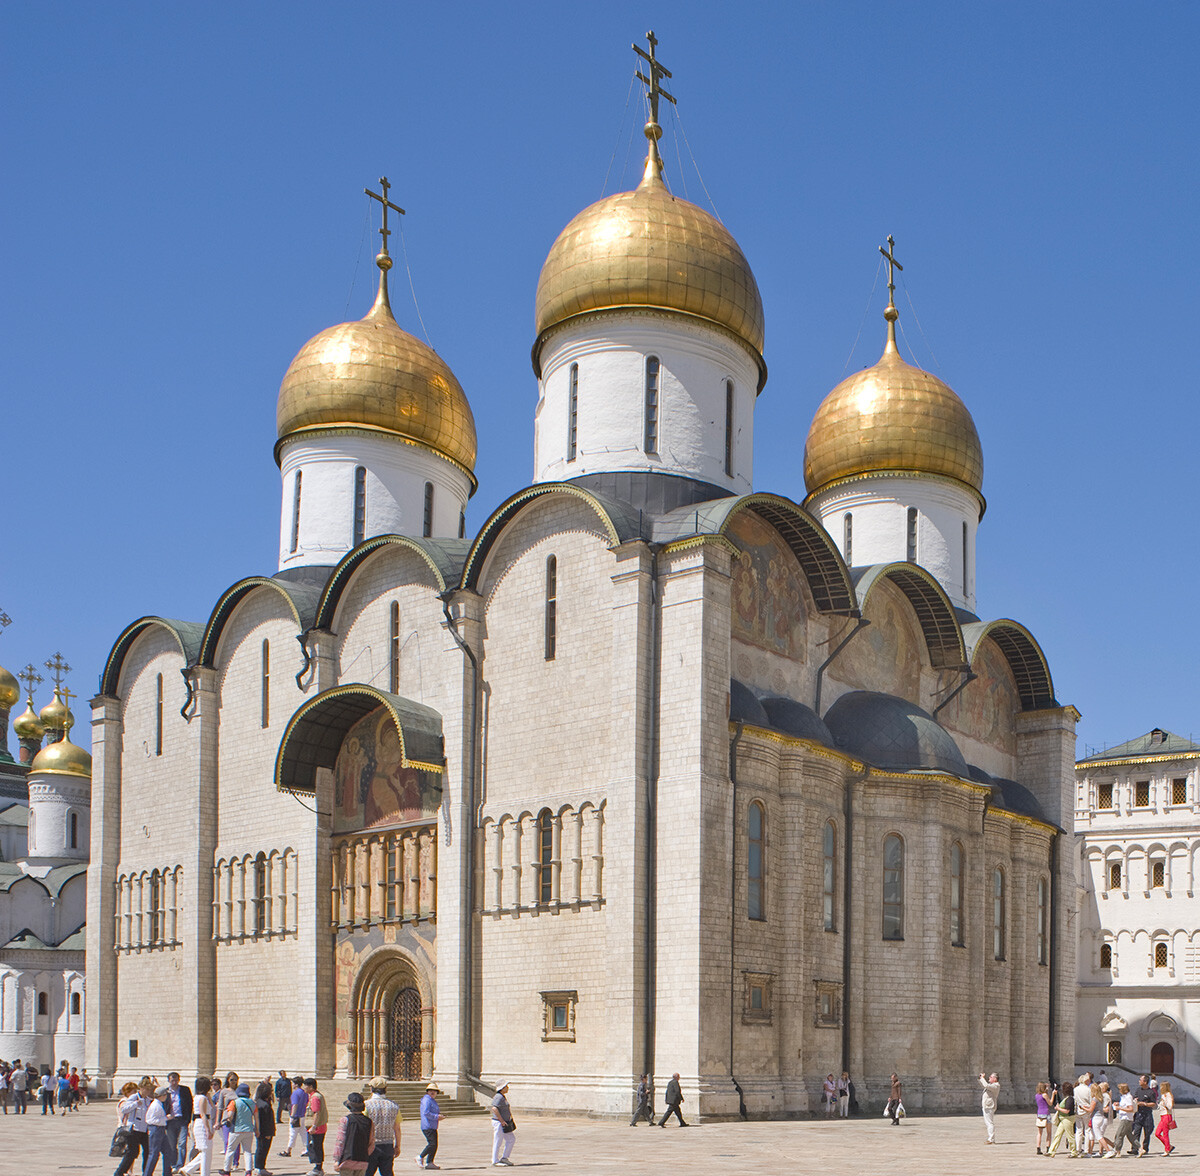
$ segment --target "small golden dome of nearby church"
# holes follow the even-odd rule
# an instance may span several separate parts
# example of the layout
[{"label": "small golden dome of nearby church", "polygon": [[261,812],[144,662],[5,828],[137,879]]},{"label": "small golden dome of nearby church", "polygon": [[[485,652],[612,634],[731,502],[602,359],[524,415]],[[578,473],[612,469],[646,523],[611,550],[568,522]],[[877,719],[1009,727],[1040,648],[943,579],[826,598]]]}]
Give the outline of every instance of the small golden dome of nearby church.
[{"label": "small golden dome of nearby church", "polygon": [[13,729],[19,739],[41,739],[45,733],[45,728],[32,707],[32,699],[28,699],[26,710],[13,721]]},{"label": "small golden dome of nearby church", "polygon": [[41,722],[46,730],[61,731],[68,730],[73,723],[73,717],[56,688],[52,701],[41,709],[39,716]]},{"label": "small golden dome of nearby church", "polygon": [[90,754],[65,738],[43,748],[34,758],[30,767],[30,773],[43,773],[67,775],[90,779],[92,772],[92,758]]},{"label": "small golden dome of nearby church", "polygon": [[20,693],[20,687],[16,678],[4,667],[0,665],[0,709],[9,709],[19,701]]},{"label": "small golden dome of nearby church", "polygon": [[336,427],[358,427],[385,432],[436,452],[472,473],[478,450],[474,418],[465,394],[447,364],[428,346],[398,327],[387,297],[386,274],[392,260],[383,252],[376,258],[381,270],[380,290],[372,309],[362,320],[332,326],[310,339],[292,361],[281,384],[277,405],[277,424],[279,441],[299,432]]},{"label": "small golden dome of nearby church", "polygon": [[[888,324],[886,347],[878,363],[846,378],[831,391],[816,411],[805,445],[804,476],[809,495],[839,480],[869,473],[901,472],[948,477],[981,492],[983,476],[983,452],[970,412],[954,391],[937,377],[902,360],[896,345],[895,328],[894,282],[889,275],[889,305],[884,314]],[[882,250],[892,266],[895,262],[890,253]]]}]

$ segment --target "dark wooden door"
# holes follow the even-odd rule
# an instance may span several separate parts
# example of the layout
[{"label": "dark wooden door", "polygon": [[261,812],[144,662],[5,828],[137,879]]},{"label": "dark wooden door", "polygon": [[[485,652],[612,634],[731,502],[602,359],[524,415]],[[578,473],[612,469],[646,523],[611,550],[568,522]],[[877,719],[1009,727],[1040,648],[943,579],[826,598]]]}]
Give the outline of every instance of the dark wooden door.
[{"label": "dark wooden door", "polygon": [[421,1003],[418,989],[407,987],[400,990],[393,1000],[391,1014],[392,1079],[408,1081],[421,1079],[421,1048],[422,1030]]},{"label": "dark wooden door", "polygon": [[1170,1075],[1174,1073],[1174,1050],[1171,1044],[1164,1042],[1160,1042],[1153,1045],[1151,1050],[1150,1067],[1151,1072],[1156,1075]]}]

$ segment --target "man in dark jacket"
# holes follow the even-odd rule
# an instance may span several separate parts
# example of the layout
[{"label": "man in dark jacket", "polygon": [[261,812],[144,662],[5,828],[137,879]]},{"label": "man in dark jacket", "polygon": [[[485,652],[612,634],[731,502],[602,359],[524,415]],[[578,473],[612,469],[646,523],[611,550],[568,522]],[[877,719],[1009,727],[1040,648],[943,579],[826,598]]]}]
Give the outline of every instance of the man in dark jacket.
[{"label": "man in dark jacket", "polygon": [[279,1078],[274,1085],[274,1091],[276,1103],[276,1122],[281,1123],[290,1109],[291,1096],[293,1092],[292,1082],[287,1076],[285,1071],[279,1070]]},{"label": "man in dark jacket", "polygon": [[193,1111],[193,1095],[189,1087],[180,1084],[180,1075],[176,1072],[169,1072],[167,1086],[168,1096],[164,1103],[167,1113],[166,1135],[168,1148],[165,1154],[169,1158],[172,1169],[182,1167],[186,1162],[188,1146],[188,1125],[192,1121]]},{"label": "man in dark jacket", "polygon": [[658,1126],[665,1128],[666,1122],[672,1113],[676,1115],[680,1126],[685,1127],[689,1125],[681,1118],[680,1105],[684,1101],[679,1082],[679,1075],[676,1071],[672,1076],[666,1089],[664,1098],[667,1108]]},{"label": "man in dark jacket", "polygon": [[630,1126],[636,1126],[641,1118],[645,1117],[649,1125],[654,1125],[653,1110],[652,1112],[648,1075],[642,1073],[636,1091],[637,1106]]}]

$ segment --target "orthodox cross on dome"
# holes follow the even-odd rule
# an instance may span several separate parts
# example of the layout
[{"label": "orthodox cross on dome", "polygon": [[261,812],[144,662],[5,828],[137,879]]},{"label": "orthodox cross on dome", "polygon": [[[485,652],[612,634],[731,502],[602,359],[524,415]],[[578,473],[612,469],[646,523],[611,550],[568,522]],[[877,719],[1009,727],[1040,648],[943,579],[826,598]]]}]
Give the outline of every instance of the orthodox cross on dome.
[{"label": "orthodox cross on dome", "polygon": [[66,715],[65,730],[69,731],[70,727],[74,725],[73,715],[70,710],[70,699],[76,696],[65,685],[58,689],[59,696],[66,710]]},{"label": "orthodox cross on dome", "polygon": [[17,676],[26,686],[30,703],[32,706],[32,699],[35,688],[43,682],[44,678],[31,663],[28,663]]},{"label": "orthodox cross on dome", "polygon": [[645,76],[639,68],[634,75],[647,86],[650,109],[650,120],[643,130],[649,142],[648,154],[643,183],[650,179],[656,179],[661,175],[662,165],[657,143],[663,131],[659,123],[659,98],[664,98],[672,104],[676,104],[676,98],[661,86],[661,78],[672,78],[671,72],[660,64],[656,56],[657,39],[652,29],[647,34],[649,54],[635,43],[631,46],[638,55],[648,63],[649,77]]},{"label": "orthodox cross on dome", "polygon": [[405,210],[390,201],[388,195],[391,186],[386,176],[378,179],[382,190],[382,195],[375,193],[366,187],[363,192],[382,205],[382,225],[379,231],[382,239],[381,257],[388,257],[388,252],[387,240],[392,231],[388,228],[388,213],[389,209],[400,215],[405,215]]},{"label": "orthodox cross on dome", "polygon": [[889,234],[887,238],[888,248],[879,247],[880,252],[888,262],[888,280],[889,302],[885,315],[889,322],[893,322],[899,316],[895,308],[894,299],[895,284],[894,279],[894,270],[903,271],[903,266],[894,258],[894,238]]},{"label": "orthodox cross on dome", "polygon": [[66,674],[70,672],[72,668],[62,657],[61,652],[56,651],[52,658],[44,663],[45,667],[50,670],[55,682],[56,691],[61,691],[62,681]]},{"label": "orthodox cross on dome", "polygon": [[0,608],[0,632],[1,632],[12,623],[12,618]]}]

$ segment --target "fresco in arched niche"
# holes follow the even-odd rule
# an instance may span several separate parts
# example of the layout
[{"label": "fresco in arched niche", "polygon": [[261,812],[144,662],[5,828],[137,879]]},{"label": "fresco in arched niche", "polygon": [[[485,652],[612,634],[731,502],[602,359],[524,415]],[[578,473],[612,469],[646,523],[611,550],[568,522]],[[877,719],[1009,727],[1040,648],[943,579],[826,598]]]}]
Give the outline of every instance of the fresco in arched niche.
[{"label": "fresco in arched niche", "polygon": [[725,533],[737,550],[732,565],[732,637],[754,646],[795,660],[804,660],[806,626],[801,572],[795,556],[773,527],[749,510],[737,513]]},{"label": "fresco in arched niche", "polygon": [[954,715],[948,720],[958,730],[1009,754],[1015,754],[1015,733],[1012,717],[1020,708],[1020,697],[1007,660],[991,639],[985,639],[976,654],[972,667],[977,676],[956,699]]},{"label": "fresco in arched niche", "polygon": [[[923,637],[919,631],[907,600],[893,584],[885,580],[874,584],[863,613],[871,623],[848,643],[828,671],[831,677],[861,689],[891,694],[916,703],[920,703],[920,674]],[[852,622],[847,622],[845,629],[831,628],[830,647],[835,647],[849,629]]]},{"label": "fresco in arched niche", "polygon": [[334,770],[333,832],[338,833],[411,822],[436,820],[441,798],[441,774],[403,766],[399,735],[389,711],[381,706],[357,721],[343,739]]}]

